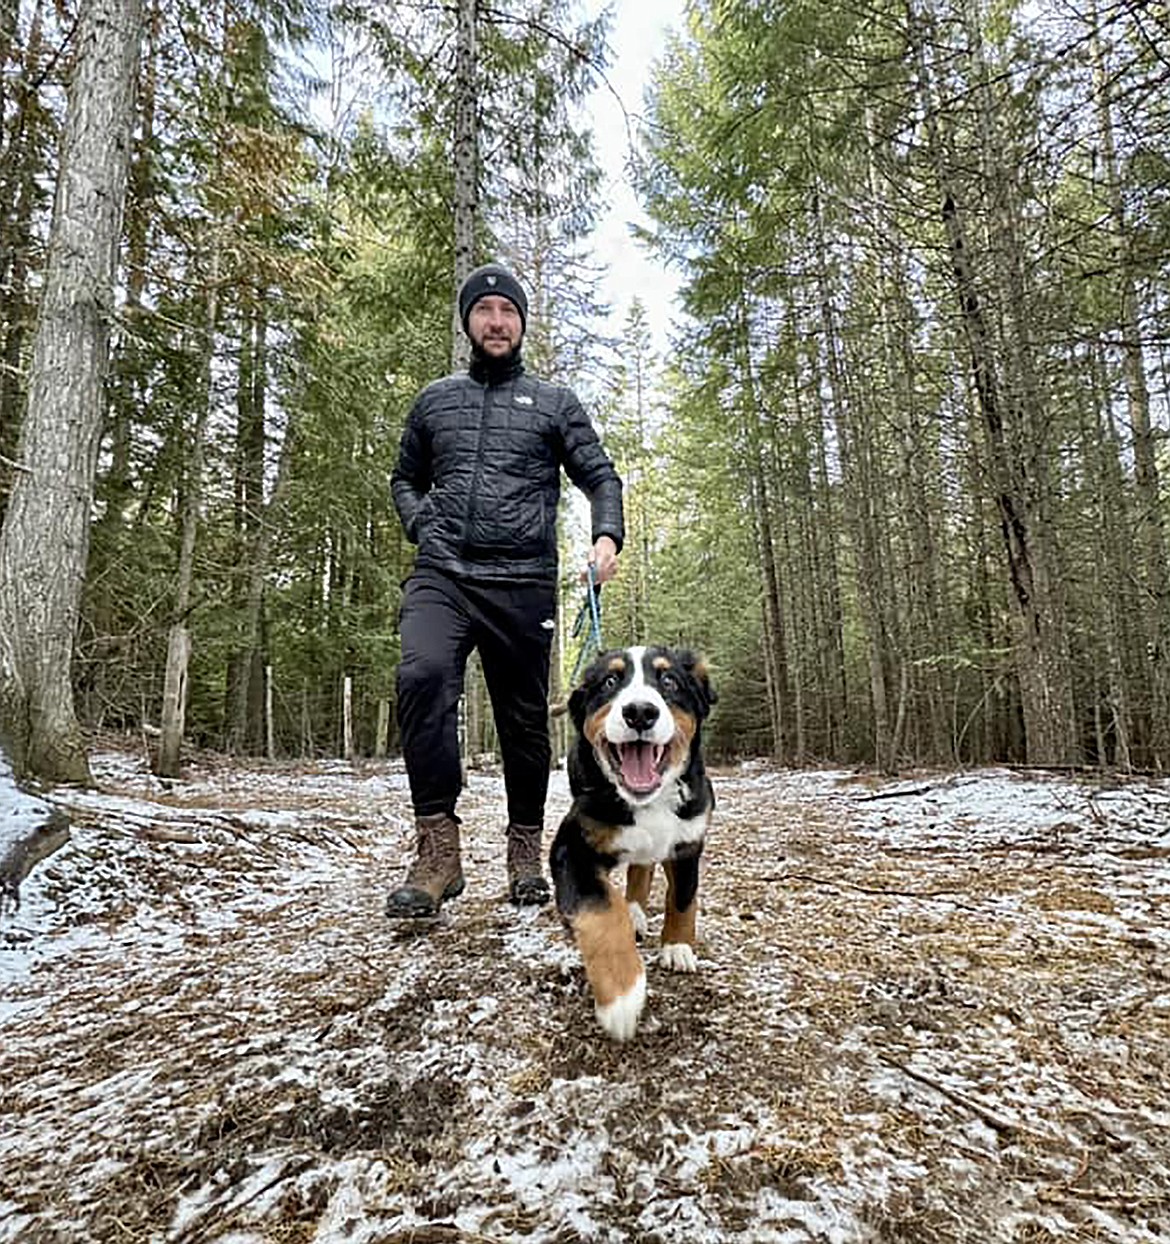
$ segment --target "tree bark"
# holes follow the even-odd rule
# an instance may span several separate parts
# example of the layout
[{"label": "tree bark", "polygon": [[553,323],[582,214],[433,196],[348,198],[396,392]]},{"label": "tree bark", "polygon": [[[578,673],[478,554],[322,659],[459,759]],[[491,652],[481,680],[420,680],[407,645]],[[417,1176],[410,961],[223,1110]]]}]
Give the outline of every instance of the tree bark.
[{"label": "tree bark", "polygon": [[17,474],[0,538],[0,730],[8,742],[15,768],[50,781],[90,781],[88,760],[74,708],[70,668],[88,551],[89,525],[104,405],[103,386],[108,366],[116,262],[126,187],[142,19],[141,0],[93,0],[82,9],[77,37],[78,56],[69,93],[41,310],[34,341],[28,408],[18,453],[27,470]]},{"label": "tree bark", "polygon": [[[28,288],[28,258],[32,243],[33,218],[38,198],[37,181],[44,173],[38,151],[45,141],[39,132],[48,127],[48,115],[33,84],[41,74],[42,28],[40,3],[33,11],[24,52],[18,51],[17,5],[11,0],[4,0],[0,22],[0,277],[3,300],[0,304],[0,520],[5,512],[15,473],[21,469],[18,457],[18,439],[24,411],[25,386],[22,368],[26,340],[34,315]],[[16,70],[10,99],[6,90],[10,62]]]}]

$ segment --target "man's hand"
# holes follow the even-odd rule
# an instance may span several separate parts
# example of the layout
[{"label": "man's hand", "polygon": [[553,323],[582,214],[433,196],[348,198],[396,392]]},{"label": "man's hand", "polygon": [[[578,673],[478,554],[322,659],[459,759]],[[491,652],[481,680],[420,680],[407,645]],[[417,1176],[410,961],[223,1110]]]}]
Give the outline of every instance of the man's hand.
[{"label": "man's hand", "polygon": [[[611,537],[602,534],[597,540],[590,551],[587,560],[594,568],[595,582],[599,585],[606,582],[616,576],[618,569],[618,551],[615,543]],[[587,572],[582,572],[581,579],[584,583],[587,579]]]}]

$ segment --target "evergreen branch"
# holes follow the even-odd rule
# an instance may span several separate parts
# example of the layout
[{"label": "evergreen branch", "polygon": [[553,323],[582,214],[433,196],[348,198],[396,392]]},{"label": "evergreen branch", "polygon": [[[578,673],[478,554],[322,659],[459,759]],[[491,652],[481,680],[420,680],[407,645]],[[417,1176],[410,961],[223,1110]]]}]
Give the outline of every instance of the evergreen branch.
[{"label": "evergreen branch", "polygon": [[533,18],[519,17],[498,10],[483,8],[479,14],[485,19],[498,25],[509,24],[525,27],[558,44],[575,58],[593,71],[616,102],[622,113],[629,149],[634,150],[634,114],[628,109],[619,92],[604,71],[605,62],[591,55],[588,50],[559,31]]}]

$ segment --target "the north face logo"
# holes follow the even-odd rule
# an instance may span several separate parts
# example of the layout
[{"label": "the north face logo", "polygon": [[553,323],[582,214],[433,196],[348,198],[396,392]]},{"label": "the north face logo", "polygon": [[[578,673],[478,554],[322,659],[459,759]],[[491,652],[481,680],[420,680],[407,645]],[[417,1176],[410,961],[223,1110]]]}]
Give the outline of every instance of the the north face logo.
[{"label": "the north face logo", "polygon": [[490,286],[494,286],[498,283],[498,278],[494,275],[489,274],[486,278],[487,284]]}]

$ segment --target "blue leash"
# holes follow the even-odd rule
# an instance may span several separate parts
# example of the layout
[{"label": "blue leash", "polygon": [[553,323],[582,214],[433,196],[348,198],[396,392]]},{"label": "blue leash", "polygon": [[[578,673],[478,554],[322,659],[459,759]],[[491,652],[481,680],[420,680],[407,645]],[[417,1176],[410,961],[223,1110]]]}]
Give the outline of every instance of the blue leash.
[{"label": "blue leash", "polygon": [[587,566],[587,581],[586,599],[578,612],[571,633],[573,638],[577,638],[583,631],[587,617],[591,623],[590,634],[586,636],[580,648],[570,680],[570,686],[575,686],[579,672],[586,656],[592,646],[598,654],[603,651],[600,605],[600,595],[601,585],[596,582],[594,565],[591,561]]}]

